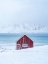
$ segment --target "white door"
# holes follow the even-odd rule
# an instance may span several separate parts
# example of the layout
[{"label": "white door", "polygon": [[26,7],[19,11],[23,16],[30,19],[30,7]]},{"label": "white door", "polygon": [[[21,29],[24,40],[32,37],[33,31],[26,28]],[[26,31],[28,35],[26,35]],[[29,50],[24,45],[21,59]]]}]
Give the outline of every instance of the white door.
[{"label": "white door", "polygon": [[20,44],[17,44],[17,48],[18,50],[22,48],[21,47]]}]

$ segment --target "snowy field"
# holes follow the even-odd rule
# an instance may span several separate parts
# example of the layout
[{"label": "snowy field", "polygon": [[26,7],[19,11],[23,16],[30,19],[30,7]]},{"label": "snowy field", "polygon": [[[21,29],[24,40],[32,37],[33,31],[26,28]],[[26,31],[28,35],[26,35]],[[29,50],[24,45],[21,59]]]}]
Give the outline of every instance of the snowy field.
[{"label": "snowy field", "polygon": [[4,46],[0,46],[0,64],[48,64],[48,45],[40,46],[36,46],[32,48],[25,49],[19,50],[15,50],[15,45],[9,46],[10,45],[6,46],[8,45]]}]

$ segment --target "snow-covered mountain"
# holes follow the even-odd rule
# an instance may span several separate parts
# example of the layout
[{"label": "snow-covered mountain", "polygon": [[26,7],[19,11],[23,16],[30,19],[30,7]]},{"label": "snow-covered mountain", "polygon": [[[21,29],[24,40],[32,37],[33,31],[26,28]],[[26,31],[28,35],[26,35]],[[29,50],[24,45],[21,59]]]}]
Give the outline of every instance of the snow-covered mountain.
[{"label": "snow-covered mountain", "polygon": [[6,24],[0,26],[0,33],[48,33],[48,27],[47,26],[37,25],[25,24],[19,24],[21,25],[16,24],[10,25],[4,25]]}]

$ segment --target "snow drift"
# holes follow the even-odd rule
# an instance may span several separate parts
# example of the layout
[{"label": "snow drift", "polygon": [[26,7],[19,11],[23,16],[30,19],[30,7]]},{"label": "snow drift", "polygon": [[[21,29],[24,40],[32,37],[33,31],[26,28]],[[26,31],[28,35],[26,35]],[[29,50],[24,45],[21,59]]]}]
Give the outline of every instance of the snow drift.
[{"label": "snow drift", "polygon": [[[43,45],[45,46],[39,46],[32,48],[24,49],[20,50],[10,49],[12,50],[1,48],[0,49],[0,64],[48,64],[48,45]],[[14,47],[13,45],[12,49]],[[11,49],[11,46],[10,47]],[[9,47],[8,46],[8,48],[9,48]]]}]

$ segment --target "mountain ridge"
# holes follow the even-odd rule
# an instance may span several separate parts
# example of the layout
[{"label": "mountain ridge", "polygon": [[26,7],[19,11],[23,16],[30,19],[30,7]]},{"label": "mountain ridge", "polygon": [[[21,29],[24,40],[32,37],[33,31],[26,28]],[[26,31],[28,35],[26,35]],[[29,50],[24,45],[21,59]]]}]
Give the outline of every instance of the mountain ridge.
[{"label": "mountain ridge", "polygon": [[0,33],[48,33],[48,29],[47,26],[40,25],[36,25],[26,24],[19,24],[21,25],[16,24],[10,25],[5,25],[5,24],[2,26],[0,26]]}]

